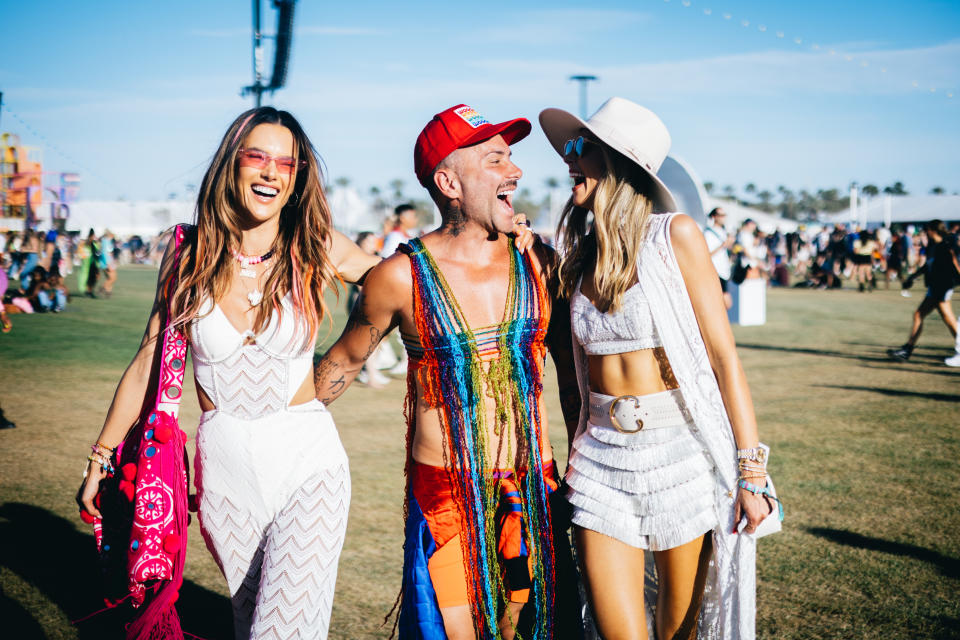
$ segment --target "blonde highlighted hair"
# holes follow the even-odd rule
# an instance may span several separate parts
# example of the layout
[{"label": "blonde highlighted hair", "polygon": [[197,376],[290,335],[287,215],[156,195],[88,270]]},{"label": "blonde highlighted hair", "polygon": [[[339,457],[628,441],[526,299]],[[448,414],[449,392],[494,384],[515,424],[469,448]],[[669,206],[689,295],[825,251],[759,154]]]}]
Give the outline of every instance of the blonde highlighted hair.
[{"label": "blonde highlighted hair", "polygon": [[593,142],[591,151],[598,149],[602,154],[606,171],[597,183],[593,198],[593,225],[588,229],[588,210],[575,205],[572,198],[565,204],[558,226],[557,236],[562,239],[560,248],[562,257],[559,271],[561,291],[567,299],[571,298],[585,269],[592,261],[595,265],[594,280],[598,310],[605,313],[619,310],[622,304],[623,295],[636,281],[638,253],[646,230],[648,218],[653,212],[653,203],[646,195],[653,183],[649,176],[634,162],[600,142]]},{"label": "blonde highlighted hair", "polygon": [[235,119],[224,135],[199,190],[195,213],[195,227],[185,238],[175,287],[167,276],[161,292],[165,308],[169,308],[173,325],[181,331],[196,318],[205,302],[221,300],[230,286],[235,260],[232,252],[241,246],[243,222],[246,216],[239,190],[238,152],[248,134],[259,124],[278,124],[289,130],[293,136],[295,158],[306,162],[303,168],[298,167],[290,194],[280,213],[279,232],[272,248],[274,265],[265,283],[263,300],[257,311],[253,327],[255,333],[261,333],[269,323],[273,310],[282,313],[281,301],[289,293],[299,326],[304,329],[303,348],[307,348],[316,335],[319,324],[330,315],[323,297],[324,287],[339,277],[328,255],[332,240],[332,219],[323,188],[323,180],[319,157],[299,123],[290,113],[270,107],[260,107],[243,113]]}]

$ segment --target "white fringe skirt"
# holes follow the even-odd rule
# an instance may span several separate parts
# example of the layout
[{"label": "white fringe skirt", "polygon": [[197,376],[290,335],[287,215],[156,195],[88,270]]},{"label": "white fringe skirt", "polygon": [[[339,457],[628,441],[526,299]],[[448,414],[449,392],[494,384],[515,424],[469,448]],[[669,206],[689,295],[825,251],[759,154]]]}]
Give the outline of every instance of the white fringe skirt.
[{"label": "white fringe skirt", "polygon": [[[694,434],[695,428],[678,389],[638,397],[639,405],[637,414],[643,416],[643,428],[635,433],[624,433],[611,426],[601,426],[604,421],[595,407],[591,407],[591,419],[573,443],[566,479],[569,486],[568,498],[573,507],[572,522],[578,526],[607,535],[634,547],[656,551],[673,548],[692,541],[719,524],[715,503],[716,486],[715,469],[706,452]],[[591,392],[591,406],[611,398]]]}]

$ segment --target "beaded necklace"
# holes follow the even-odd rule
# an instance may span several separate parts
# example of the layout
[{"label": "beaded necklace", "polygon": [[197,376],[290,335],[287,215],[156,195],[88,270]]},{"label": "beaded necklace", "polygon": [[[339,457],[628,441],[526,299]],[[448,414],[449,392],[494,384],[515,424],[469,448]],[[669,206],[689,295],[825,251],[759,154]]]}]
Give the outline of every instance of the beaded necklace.
[{"label": "beaded necklace", "polygon": [[532,562],[531,601],[536,610],[532,639],[551,639],[554,584],[553,548],[547,486],[543,474],[539,402],[545,353],[543,341],[547,329],[546,290],[530,262],[511,243],[509,284],[503,321],[496,327],[499,355],[485,369],[478,350],[478,340],[434,259],[420,239],[412,239],[404,250],[410,256],[413,281],[414,314],[423,355],[411,361],[405,412],[408,424],[408,464],[415,427],[417,381],[421,386],[426,404],[437,408],[446,447],[444,454],[453,485],[462,522],[461,539],[471,608],[477,631],[484,640],[501,638],[496,621],[508,598],[498,562],[496,519],[503,479],[489,470],[485,399],[491,396],[495,404],[494,434],[506,438],[508,459],[514,459],[509,436],[503,430],[513,423],[526,480],[508,488],[519,492],[511,500],[524,521],[523,540]]},{"label": "beaded necklace", "polygon": [[[239,251],[232,251],[235,258],[239,263],[239,275],[243,278],[248,278],[257,280],[258,276],[256,270],[252,268],[255,265],[267,262],[272,258],[275,250],[271,249],[264,254],[259,256],[249,256],[245,255]],[[263,297],[259,281],[256,281],[253,290],[248,290],[247,297],[251,307],[257,306],[261,302]],[[245,282],[241,279],[241,283]]]}]

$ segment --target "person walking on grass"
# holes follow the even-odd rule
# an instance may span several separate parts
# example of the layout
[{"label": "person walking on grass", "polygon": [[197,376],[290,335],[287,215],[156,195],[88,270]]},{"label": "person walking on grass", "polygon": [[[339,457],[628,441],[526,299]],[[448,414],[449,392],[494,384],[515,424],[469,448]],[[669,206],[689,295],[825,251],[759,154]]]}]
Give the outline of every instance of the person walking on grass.
[{"label": "person walking on grass", "polygon": [[[333,228],[316,152],[297,120],[287,112],[264,106],[241,114],[229,127],[200,186],[193,228],[186,233],[174,274],[174,242],[170,242],[162,260],[155,303],[139,350],[123,375],[94,448],[108,459],[138,416],[156,368],[152,365],[164,317],[190,341],[201,414],[196,443],[196,478],[201,533],[225,577],[233,605],[235,638],[326,638],[350,498],[348,461],[330,413],[315,397],[311,368],[319,325],[329,317],[323,294],[339,278],[356,284],[377,261]],[[78,499],[89,514],[100,516],[93,500],[106,471],[91,461]]]},{"label": "person walking on grass", "polygon": [[[564,243],[559,273],[562,293],[570,300],[574,353],[582,407],[566,473],[577,551],[592,612],[601,637],[647,639],[650,625],[659,639],[753,639],[755,631],[755,539],[750,535],[777,506],[766,477],[767,448],[760,444],[751,395],[728,322],[721,288],[704,235],[690,217],[676,212],[675,199],[656,174],[670,147],[670,134],[655,113],[624,99],[613,97],[587,121],[559,109],[545,109],[539,121],[548,140],[567,165],[574,186],[561,215],[558,232]],[[651,626],[646,616],[644,551],[653,551],[658,577],[656,612]],[[741,243],[752,240],[753,225],[744,225]]]},{"label": "person walking on grass", "polygon": [[[522,172],[511,159],[511,146],[529,134],[531,124],[523,117],[493,125],[466,104],[438,113],[419,134],[414,152],[416,175],[441,211],[441,228],[404,244],[369,274],[343,334],[316,367],[316,393],[326,404],[342,394],[382,338],[398,325],[410,361],[405,415],[408,421],[406,523],[403,581],[399,615],[400,639],[490,639],[579,637],[577,596],[557,591],[575,585],[556,576],[572,567],[560,517],[551,508],[551,496],[560,497],[541,391],[547,346],[555,360],[568,426],[575,422],[578,409],[566,309],[547,289],[555,274],[555,254],[541,243],[521,253],[509,236],[515,229],[512,199]],[[558,621],[554,605],[567,617]]]},{"label": "person walking on grass", "polygon": [[934,310],[938,311],[951,334],[956,338],[957,334],[957,320],[950,303],[954,287],[960,280],[960,266],[956,244],[948,234],[944,223],[940,220],[933,220],[924,225],[927,237],[926,260],[924,267],[924,282],[927,288],[925,296],[913,314],[911,329],[907,342],[900,347],[887,350],[888,356],[895,361],[904,362],[910,358],[923,328],[924,319]]}]

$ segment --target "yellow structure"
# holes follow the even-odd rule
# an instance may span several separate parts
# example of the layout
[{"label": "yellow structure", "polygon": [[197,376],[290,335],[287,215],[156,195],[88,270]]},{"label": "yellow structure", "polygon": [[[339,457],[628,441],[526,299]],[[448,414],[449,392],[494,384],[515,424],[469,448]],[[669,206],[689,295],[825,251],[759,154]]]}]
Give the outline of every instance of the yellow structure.
[{"label": "yellow structure", "polygon": [[43,182],[42,155],[39,148],[22,146],[17,135],[3,132],[0,136],[0,217],[29,219],[28,213],[36,214],[41,204],[43,196]]}]

